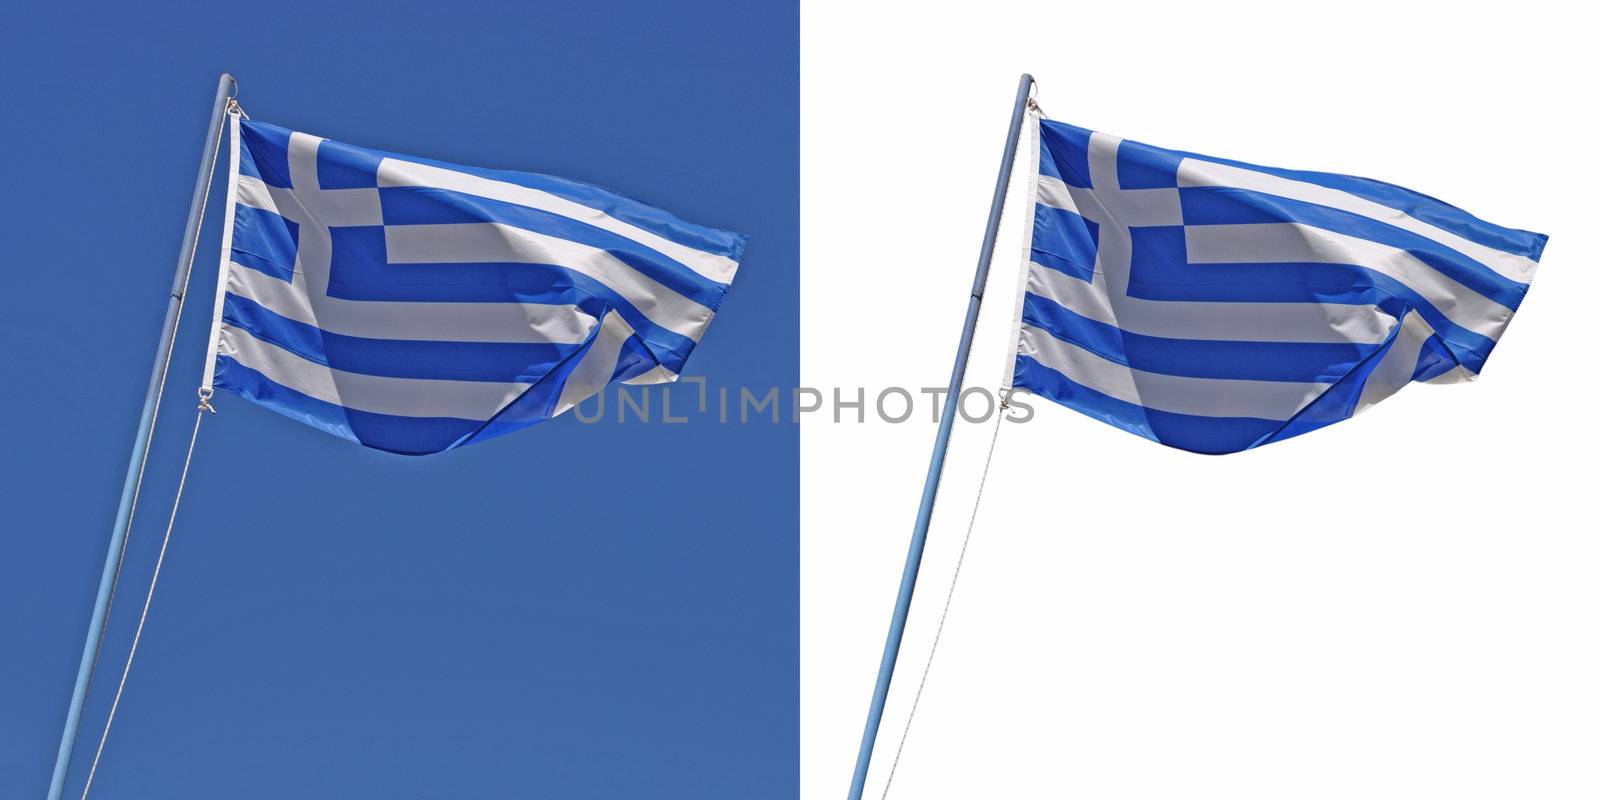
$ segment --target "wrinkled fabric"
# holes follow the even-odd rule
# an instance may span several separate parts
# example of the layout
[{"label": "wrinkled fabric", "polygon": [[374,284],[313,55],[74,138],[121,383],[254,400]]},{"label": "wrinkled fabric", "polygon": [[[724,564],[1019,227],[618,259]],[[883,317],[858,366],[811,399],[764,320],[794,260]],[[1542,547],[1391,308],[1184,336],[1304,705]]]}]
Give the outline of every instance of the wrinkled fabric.
[{"label": "wrinkled fabric", "polygon": [[473,168],[357,147],[233,115],[230,120],[230,182],[213,350],[214,385],[320,429],[375,449],[407,454],[439,452],[518,430],[562,413],[617,381],[646,384],[675,381],[728,291],[745,246],[745,236],[685,222],[667,213],[602,189],[549,176]]},{"label": "wrinkled fabric", "polygon": [[1276,169],[1155,147],[1042,119],[1036,126],[1037,169],[1030,184],[1026,280],[1017,304],[1018,338],[1012,385],[1165,445],[1210,455],[1240,451],[1346,420],[1412,382],[1451,382],[1475,379],[1528,289],[1547,236],[1489,224],[1441,201],[1392,185],[1344,175]]}]

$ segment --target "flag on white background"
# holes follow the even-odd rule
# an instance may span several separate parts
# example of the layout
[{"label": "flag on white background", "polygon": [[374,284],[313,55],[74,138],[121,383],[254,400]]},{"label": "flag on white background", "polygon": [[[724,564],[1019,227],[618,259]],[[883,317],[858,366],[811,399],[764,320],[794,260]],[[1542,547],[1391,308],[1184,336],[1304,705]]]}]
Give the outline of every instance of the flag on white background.
[{"label": "flag on white background", "polygon": [[1037,170],[1031,183],[1026,282],[1019,298],[1017,352],[1012,384],[1162,444],[1203,453],[1235,452],[1297,435],[1348,418],[1413,381],[1452,382],[1475,378],[1528,290],[1547,236],[1490,224],[1432,198],[1389,184],[1350,176],[1269,168],[1155,147],[1041,118],[1037,127]]}]

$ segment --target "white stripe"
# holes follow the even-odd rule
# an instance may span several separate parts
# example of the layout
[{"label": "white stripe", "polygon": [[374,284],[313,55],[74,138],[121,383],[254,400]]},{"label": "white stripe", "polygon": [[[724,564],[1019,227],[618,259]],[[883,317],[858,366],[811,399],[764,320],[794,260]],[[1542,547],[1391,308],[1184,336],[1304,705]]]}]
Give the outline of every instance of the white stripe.
[{"label": "white stripe", "polygon": [[[1051,174],[1041,174],[1035,171],[1034,180],[1038,187],[1038,197],[1035,201],[1039,205],[1043,205],[1078,214],[1078,205],[1077,198],[1072,197],[1072,188]],[[1028,208],[1035,208],[1030,204]]]},{"label": "white stripe", "polygon": [[1372,405],[1390,396],[1411,382],[1422,347],[1434,332],[1416,311],[1411,311],[1405,317],[1393,343],[1368,375],[1354,413],[1360,413]]},{"label": "white stripe", "polygon": [[246,331],[224,323],[221,338],[221,354],[233,357],[241,364],[262,374],[274,382],[316,399],[336,405],[368,412],[411,417],[450,417],[473,420],[486,420],[529,389],[529,384],[381,377],[331,369],[270,343],[257,339]]},{"label": "white stripe", "polygon": [[1052,301],[1084,317],[1134,333],[1164,338],[1231,341],[1344,343],[1379,344],[1386,340],[1396,319],[1372,305],[1303,303],[1164,301],[1121,296],[1111,299],[1101,285],[1095,285],[1034,263],[1028,277],[1028,292]]},{"label": "white stripe", "polygon": [[239,202],[243,205],[276,213],[300,225],[315,224],[325,227],[374,226],[383,224],[381,202],[375,189],[339,189],[335,190],[291,189],[270,186],[254,176],[240,175],[239,180]]},{"label": "white stripe", "polygon": [[1511,280],[1521,283],[1529,283],[1538,264],[1528,257],[1506,252],[1471,241],[1398,210],[1344,191],[1233,166],[1185,158],[1178,166],[1179,186],[1211,186],[1247,189],[1342,210],[1380,221],[1417,234],[1459,252]]},{"label": "white stripe", "polygon": [[[1027,198],[1026,208],[1031,212],[1023,224],[1020,271],[1017,277],[1011,326],[1008,330],[1010,339],[1020,347],[1020,329],[1030,273],[1034,268],[1031,264],[1031,255],[1037,208],[1040,201],[1040,162],[1039,151],[1041,116],[1030,109],[1025,118],[1029,130],[1028,147],[1025,153],[1018,156],[1027,158],[1028,171]],[[1001,391],[1008,394],[1013,389],[1015,374],[1015,358],[1009,358],[1002,365]]]},{"label": "white stripe", "polygon": [[568,374],[552,416],[561,414],[602,390],[610,381],[616,370],[618,358],[623,346],[635,331],[614,311],[606,314],[593,341],[578,363]]},{"label": "white stripe", "polygon": [[1424,382],[1431,384],[1444,384],[1476,381],[1477,374],[1459,364],[1433,378]]},{"label": "white stripe", "polygon": [[[366,338],[441,341],[582,344],[597,320],[577,307],[569,304],[357,301],[328,296],[309,287],[311,276],[319,286],[325,278],[319,275],[295,274],[293,285],[250,268],[232,269],[228,285],[229,292],[254,300],[278,315],[336,333]],[[238,178],[238,199],[240,204],[280,214],[303,225],[302,254],[311,249],[317,221],[302,205],[300,192],[268,186],[255,178],[243,175]],[[361,213],[357,190],[316,191],[319,201],[340,194],[349,200],[347,218]],[[297,262],[296,267],[312,266]]]},{"label": "white stripe", "polygon": [[1042,174],[1034,172],[1038,193],[1036,203],[1047,206],[1076,213],[1080,212],[1071,188],[1057,177]]},{"label": "white stripe", "polygon": [[1090,135],[1085,150],[1090,185],[1097,188],[1115,189],[1120,188],[1118,173],[1117,154],[1122,141],[1121,137],[1094,130]]},{"label": "white stripe", "polygon": [[1039,175],[1040,204],[1077,213],[1098,223],[1119,225],[1125,228],[1182,225],[1183,221],[1181,196],[1176,189],[1135,189],[1129,190],[1102,188],[1088,189],[1070,186],[1054,176]]},{"label": "white stripe", "polygon": [[240,155],[240,116],[238,112],[229,110],[228,114],[229,152],[228,180],[221,238],[221,247],[217,285],[215,291],[214,306],[200,388],[202,396],[209,396],[213,390],[216,356],[220,345],[222,312],[231,269],[231,252],[237,203]]},{"label": "white stripe", "polygon": [[232,269],[228,281],[228,292],[252,300],[283,317],[335,333],[363,338],[433,341],[581,344],[586,340],[596,318],[574,305],[548,304],[373,301],[354,301],[333,297],[308,295],[303,284],[294,285],[242,265]]},{"label": "white stripe", "polygon": [[1191,415],[1217,417],[1253,417],[1272,420],[1286,420],[1329,388],[1330,384],[1182,377],[1132,369],[1073,344],[1059,340],[1044,330],[1025,324],[1022,328],[1021,354],[1032,357],[1083,386],[1122,401],[1158,410]]},{"label": "white stripe", "polygon": [[499,223],[469,223],[390,226],[384,228],[389,264],[396,265],[411,263],[440,263],[509,262],[559,265],[599,280],[624,297],[655,324],[697,341],[710,321],[712,310],[662,285],[601,249]]},{"label": "white stripe", "polygon": [[1307,262],[1358,265],[1392,277],[1419,293],[1455,324],[1492,339],[1497,339],[1512,315],[1512,311],[1445,276],[1406,251],[1369,240],[1298,223],[1185,226],[1185,238],[1190,264],[1229,263]]},{"label": "white stripe", "polygon": [[293,130],[290,134],[286,147],[286,161],[289,174],[289,183],[299,191],[313,192],[321,190],[317,162],[317,153],[323,137]]},{"label": "white stripe", "polygon": [[377,175],[380,187],[418,186],[442,188],[556,213],[623,236],[661,253],[709,279],[723,284],[731,282],[738,265],[730,258],[680,244],[612,217],[598,210],[544,191],[437,167],[386,158],[380,162]]},{"label": "white stripe", "polygon": [[650,385],[675,382],[680,376],[663,366],[658,365],[641,374],[625,380],[622,382],[631,385]]},{"label": "white stripe", "polygon": [[278,212],[279,198],[273,193],[280,192],[286,196],[292,196],[292,191],[285,189],[276,189],[268,186],[257,177],[246,175],[240,175],[237,180],[237,198],[238,204],[262,210]]}]

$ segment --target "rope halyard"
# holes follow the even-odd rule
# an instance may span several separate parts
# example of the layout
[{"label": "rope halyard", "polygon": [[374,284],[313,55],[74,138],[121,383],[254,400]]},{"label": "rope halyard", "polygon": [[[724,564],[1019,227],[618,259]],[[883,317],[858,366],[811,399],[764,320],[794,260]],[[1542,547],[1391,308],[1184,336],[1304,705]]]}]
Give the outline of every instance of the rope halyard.
[{"label": "rope halyard", "polygon": [[[171,363],[173,347],[178,335],[189,283],[198,246],[198,236],[194,246],[190,251],[182,286],[176,294],[178,302],[175,321],[168,343],[167,355],[163,362],[154,406],[156,410],[145,443],[144,451],[139,464],[122,543],[114,569],[109,599],[106,610],[106,619],[110,616],[127,551],[127,545],[135,519],[150,450],[159,420],[159,411]],[[104,644],[107,626],[101,626],[89,675],[89,682],[91,686],[98,666],[99,656]],[[202,219],[209,197],[210,185],[214,176],[215,155],[221,148],[220,136],[213,152],[212,166],[209,172],[200,208]]]},{"label": "rope halyard", "polygon": [[203,398],[196,414],[184,462],[165,533],[159,549],[151,579],[130,647],[86,780],[80,800],[86,800],[99,764],[129,676],[148,616],[175,525],[176,517],[185,487],[201,423],[207,411],[215,412]]},{"label": "rope halyard", "polygon": [[887,798],[904,749],[939,646],[974,529],[998,438],[998,434],[1010,405],[1010,392],[1002,391],[996,419],[965,535],[962,542],[948,591],[924,668],[882,792],[881,798]]},{"label": "rope halyard", "polygon": [[[969,520],[931,646],[899,741],[880,797],[887,798],[904,751],[945,627],[973,533],[1001,427],[1011,405],[1010,363],[1012,359],[1008,357],[1005,378],[1002,383],[995,425],[992,432]],[[1036,197],[1037,147],[1037,128],[1029,139],[1033,146],[1026,151],[1019,147],[1013,157],[1013,165],[1020,160],[1026,164],[1031,163],[1029,170],[1035,177],[1030,179],[1023,225],[1024,235],[1023,258],[1025,264],[1031,240],[1031,218]],[[1028,114],[1044,116],[1035,98],[1039,85],[1033,83],[1024,102],[1025,112],[1022,122],[1026,123]],[[1024,276],[1017,289],[1016,312],[1019,321],[1025,284]],[[1020,330],[1019,323],[1013,322],[1013,328]],[[1007,209],[1002,205],[1002,218]]]},{"label": "rope halyard", "polygon": [[1043,110],[1037,99],[1039,92],[1039,86],[1036,81],[1031,88],[1025,104],[1027,110],[1037,114],[1044,119],[1049,117]]},{"label": "rope halyard", "polygon": [[[181,286],[175,293],[177,304],[173,326],[168,342],[157,385],[153,415],[138,468],[122,543],[114,569],[105,618],[109,620],[123,568],[150,452],[159,419],[160,408],[179,331],[199,243],[197,235],[188,253]],[[81,796],[86,798],[104,747],[132,662],[134,653],[130,651]],[[172,528],[172,517],[166,532],[132,646],[136,650],[143,627]],[[199,208],[199,217],[203,220],[215,172],[216,156],[222,144],[219,136],[213,149]],[[92,686],[109,623],[100,628],[87,683]],[[193,432],[177,492],[180,499],[198,431],[199,417]],[[200,404],[202,410],[212,410],[207,401],[210,395],[203,395]],[[174,519],[178,503],[175,498],[173,513]],[[238,105],[229,97],[229,105]],[[220,124],[226,125],[225,114]]]}]

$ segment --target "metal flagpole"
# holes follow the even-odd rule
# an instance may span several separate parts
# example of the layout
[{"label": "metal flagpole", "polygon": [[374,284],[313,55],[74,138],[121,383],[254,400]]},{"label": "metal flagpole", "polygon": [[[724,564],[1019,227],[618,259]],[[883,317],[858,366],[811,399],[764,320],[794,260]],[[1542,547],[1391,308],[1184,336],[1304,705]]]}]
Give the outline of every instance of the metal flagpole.
[{"label": "metal flagpole", "polygon": [[911,604],[954,419],[958,409],[959,397],[998,230],[1022,123],[1033,83],[1032,75],[1024,73],[1020,79],[1003,154],[961,337],[904,569],[903,575],[859,752],[849,798],[855,800],[861,798]]},{"label": "metal flagpole", "polygon": [[145,457],[156,416],[158,392],[170,353],[187,276],[199,234],[202,206],[215,160],[224,111],[236,82],[230,74],[223,73],[219,79],[171,291],[114,525],[49,789],[48,800],[60,800],[62,795],[107,614],[123,545],[126,539],[138,475]]}]

